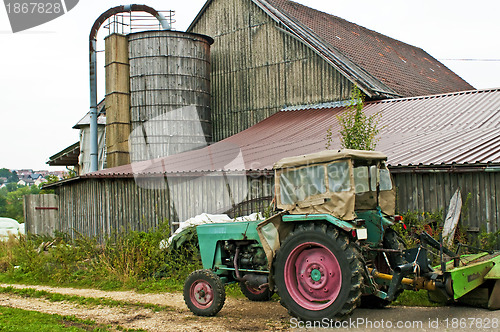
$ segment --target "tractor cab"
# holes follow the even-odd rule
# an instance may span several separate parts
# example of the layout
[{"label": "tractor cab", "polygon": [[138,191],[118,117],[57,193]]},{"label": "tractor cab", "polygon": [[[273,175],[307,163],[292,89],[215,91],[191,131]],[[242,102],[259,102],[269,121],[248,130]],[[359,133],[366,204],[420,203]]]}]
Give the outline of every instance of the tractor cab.
[{"label": "tractor cab", "polygon": [[275,164],[276,208],[285,210],[290,214],[304,215],[309,214],[329,214],[339,219],[346,220],[353,220],[357,218],[357,214],[368,210],[379,211],[387,215],[394,215],[395,205],[395,195],[390,173],[385,164],[387,158],[383,153],[372,151],[349,150],[333,151],[328,150],[317,153],[301,156],[285,158]]}]

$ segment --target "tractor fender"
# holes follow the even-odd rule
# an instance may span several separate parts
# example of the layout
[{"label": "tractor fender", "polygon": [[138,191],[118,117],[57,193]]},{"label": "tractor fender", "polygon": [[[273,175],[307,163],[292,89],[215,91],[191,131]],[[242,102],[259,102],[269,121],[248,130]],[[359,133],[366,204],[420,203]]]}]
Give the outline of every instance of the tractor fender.
[{"label": "tractor fender", "polygon": [[329,214],[309,214],[307,215],[284,215],[282,218],[284,222],[293,222],[316,221],[326,221],[343,230],[347,232],[351,231],[357,227],[351,222],[342,220],[335,217]]}]

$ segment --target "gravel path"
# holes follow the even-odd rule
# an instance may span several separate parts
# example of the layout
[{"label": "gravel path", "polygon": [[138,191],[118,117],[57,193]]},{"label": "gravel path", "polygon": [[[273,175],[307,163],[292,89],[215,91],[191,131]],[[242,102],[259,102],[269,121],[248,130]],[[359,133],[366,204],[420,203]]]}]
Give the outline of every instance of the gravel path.
[{"label": "gravel path", "polygon": [[[181,293],[147,294],[130,291],[103,291],[91,289],[58,288],[54,287],[0,284],[3,287],[28,288],[69,295],[76,295],[85,297],[106,298],[133,303],[137,302],[155,304],[172,308],[168,311],[155,312],[149,309],[124,307],[90,306],[79,305],[71,302],[51,302],[47,300],[34,298],[24,298],[20,296],[0,293],[0,305],[52,314],[73,315],[82,319],[91,319],[98,323],[150,331],[324,331],[325,324],[319,329],[310,328],[300,329],[301,325],[291,319],[284,308],[277,301],[263,302],[252,302],[246,299],[228,298],[222,310],[214,317],[196,317],[187,309]],[[356,309],[353,315],[339,328],[335,328],[334,331],[423,331],[500,331],[500,311],[491,311],[483,309],[466,307],[439,307],[431,308],[390,306],[384,309]]]},{"label": "gravel path", "polygon": [[47,300],[34,298],[26,298],[9,294],[0,294],[0,305],[52,314],[67,315],[73,315],[82,319],[91,319],[101,324],[119,325],[126,328],[143,329],[150,331],[276,331],[289,330],[289,317],[285,309],[278,302],[251,302],[245,299],[238,299],[228,298],[223,309],[216,317],[196,317],[188,310],[180,293],[147,294],[130,291],[103,291],[91,289],[59,288],[44,286],[35,286],[0,284],[1,287],[29,288],[68,295],[76,295],[85,297],[104,298],[129,302],[148,303],[171,307],[171,311],[154,312],[148,309],[99,306],[90,307],[67,302],[51,302]]}]

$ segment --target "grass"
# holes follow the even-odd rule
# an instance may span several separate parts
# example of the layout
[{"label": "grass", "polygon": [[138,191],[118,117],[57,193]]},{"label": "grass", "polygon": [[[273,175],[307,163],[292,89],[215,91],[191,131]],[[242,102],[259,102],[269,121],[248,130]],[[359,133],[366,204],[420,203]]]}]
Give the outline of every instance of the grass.
[{"label": "grass", "polygon": [[67,235],[60,233],[52,238],[32,236],[24,236],[0,243],[0,282],[9,283],[20,283],[83,288],[96,288],[104,290],[118,290],[131,289],[150,292],[181,291],[183,286],[183,282],[189,273],[200,268],[201,264],[195,235],[182,246],[176,248],[160,249],[160,242],[169,237],[169,231],[162,226],[150,232],[123,232],[109,237],[102,242],[81,236],[71,240]]},{"label": "grass", "polygon": [[426,290],[420,290],[416,291],[408,290],[404,290],[397,298],[396,300],[391,303],[392,305],[401,306],[429,307],[435,307],[444,306],[444,304],[436,303],[429,301],[428,294]]},{"label": "grass", "polygon": [[72,316],[66,316],[46,314],[34,311],[29,311],[15,308],[5,307],[0,307],[0,330],[4,331],[29,332],[35,331],[40,332],[57,332],[62,331],[66,332],[89,331],[110,331],[106,326],[97,325],[94,321],[88,320],[82,320]]},{"label": "grass", "polygon": [[67,295],[58,293],[54,293],[41,290],[36,290],[32,288],[25,288],[19,289],[12,287],[0,287],[0,293],[17,295],[28,298],[42,298],[54,302],[59,302],[63,301],[75,303],[88,306],[95,306],[102,305],[110,307],[146,308],[156,312],[165,311],[170,311],[174,310],[172,307],[156,305],[156,304],[123,301],[100,297],[100,298],[78,296],[74,295]]}]

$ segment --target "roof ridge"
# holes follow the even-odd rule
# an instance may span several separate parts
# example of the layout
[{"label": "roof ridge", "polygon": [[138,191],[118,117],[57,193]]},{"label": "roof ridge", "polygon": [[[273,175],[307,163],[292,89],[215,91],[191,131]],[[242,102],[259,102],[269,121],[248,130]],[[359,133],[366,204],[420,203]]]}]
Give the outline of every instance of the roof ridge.
[{"label": "roof ridge", "polygon": [[482,89],[466,90],[439,94],[425,95],[409,97],[396,98],[392,99],[386,99],[382,100],[370,101],[365,102],[365,104],[378,104],[394,102],[409,101],[409,100],[426,99],[440,98],[459,95],[475,94],[480,93],[484,93],[498,91],[500,92],[500,87],[498,88],[488,88]]},{"label": "roof ridge", "polygon": [[[286,10],[275,4],[274,0],[252,0],[253,3],[266,12],[276,21],[284,25],[315,52],[321,57],[331,64],[349,80],[360,87],[363,92],[372,98],[392,96],[399,96],[399,94],[350,58],[340,50],[325,40],[312,29]],[[298,4],[288,0],[284,0],[294,4]],[[309,7],[300,5],[304,8],[312,9]],[[316,11],[322,13],[324,12]]]}]

